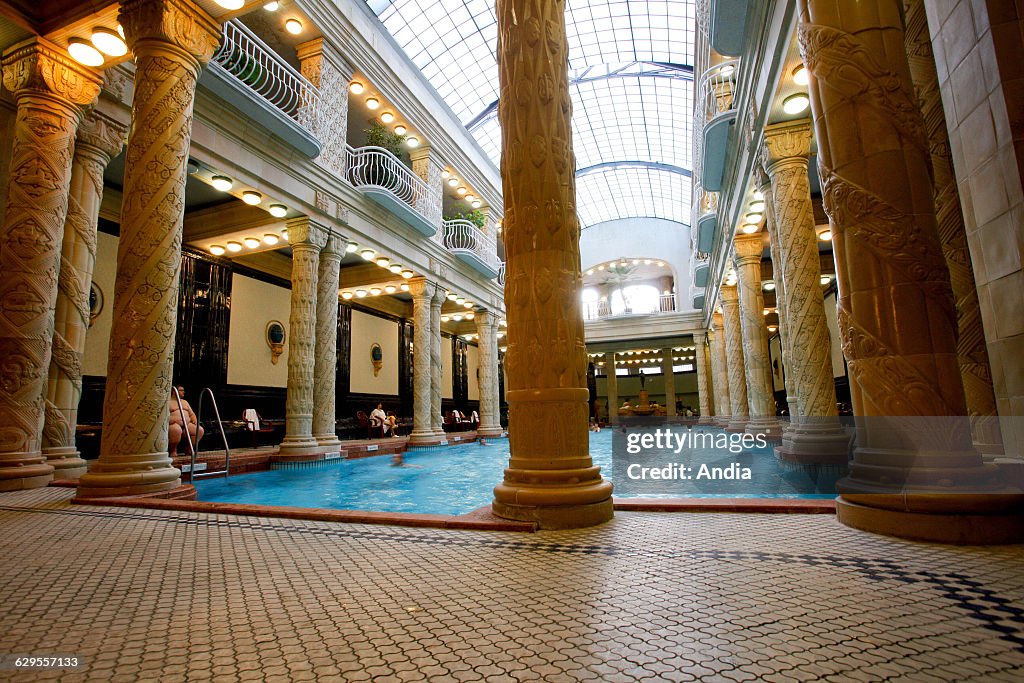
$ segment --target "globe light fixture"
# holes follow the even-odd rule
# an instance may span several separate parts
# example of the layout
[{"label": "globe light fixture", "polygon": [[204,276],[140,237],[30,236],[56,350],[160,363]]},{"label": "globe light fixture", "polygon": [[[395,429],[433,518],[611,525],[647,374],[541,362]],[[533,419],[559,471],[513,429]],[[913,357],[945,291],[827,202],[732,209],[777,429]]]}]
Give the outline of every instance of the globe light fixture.
[{"label": "globe light fixture", "polygon": [[474,208],[479,208],[482,206],[482,202],[478,200],[473,200],[475,201],[471,202],[471,206]]},{"label": "globe light fixture", "polygon": [[420,142],[416,137],[411,136],[406,139],[406,145],[411,148],[415,148],[419,146]]},{"label": "globe light fixture", "polygon": [[[402,278],[406,279],[410,279],[414,276],[414,272],[410,269],[403,269],[400,274],[401,274]],[[403,291],[408,291],[408,286],[403,284]]]},{"label": "globe light fixture", "polygon": [[807,86],[809,83],[809,73],[803,64],[801,64],[792,71],[793,82],[798,85],[803,86]]},{"label": "globe light fixture", "polygon": [[357,289],[355,293],[356,297],[359,298],[363,298],[367,296],[367,291],[362,289]]},{"label": "globe light fixture", "polygon": [[832,230],[827,229],[818,234],[818,239],[821,241],[832,241]]},{"label": "globe light fixture", "polygon": [[271,215],[278,218],[286,217],[288,211],[287,207],[281,204],[271,204],[268,210]]},{"label": "globe light fixture", "polygon": [[364,85],[360,82],[356,81],[352,81],[349,86],[349,89],[352,94],[358,95],[364,92]]},{"label": "globe light fixture", "polygon": [[798,114],[806,110],[809,105],[809,99],[806,93],[800,93],[787,97],[783,102],[783,109],[785,113],[793,115]]},{"label": "globe light fixture", "polygon": [[832,280],[831,276],[827,275],[823,275],[820,277],[820,281],[821,285],[828,285]]},{"label": "globe light fixture", "polygon": [[91,44],[79,38],[72,38],[69,41],[67,50],[70,56],[77,62],[86,66],[94,67],[101,66],[104,62],[103,54],[95,47]]},{"label": "globe light fixture", "polygon": [[352,299],[354,295],[353,292],[349,291],[343,291],[341,295],[343,299],[348,300]]},{"label": "globe light fixture", "polygon": [[459,183],[459,179],[456,177],[451,177],[448,181],[448,185],[452,187],[456,187]]},{"label": "globe light fixture", "polygon": [[771,291],[775,290],[776,287],[774,282],[770,281],[763,283],[763,290],[766,291]]},{"label": "globe light fixture", "polygon": [[389,266],[389,270],[394,274],[400,274],[403,269],[403,267],[399,264],[396,263]]},{"label": "globe light fixture", "polygon": [[218,5],[226,9],[231,10],[236,10],[241,8],[244,4],[244,0],[215,0]]},{"label": "globe light fixture", "polygon": [[385,256],[380,256],[375,259],[377,265],[383,268],[387,268],[390,263],[390,258]]},{"label": "globe light fixture", "polygon": [[261,243],[260,240],[252,237],[246,237],[243,241],[247,247],[251,248],[255,248],[259,247]]},{"label": "globe light fixture", "polygon": [[353,242],[349,242],[346,247],[346,252],[348,253],[352,253],[356,252],[359,248],[357,244]]},{"label": "globe light fixture", "polygon": [[410,286],[406,283],[402,283],[400,286],[400,290],[404,292],[408,292],[410,288]]},{"label": "globe light fixture", "polygon": [[234,253],[240,252],[242,250],[242,246],[239,242],[231,241],[227,243],[227,250]]},{"label": "globe light fixture", "polygon": [[746,224],[741,227],[741,232],[745,234],[753,234],[759,232],[760,228],[757,224]]},{"label": "globe light fixture", "polygon": [[384,289],[385,293],[391,294],[395,293],[398,289],[393,285],[387,285]]},{"label": "globe light fixture", "polygon": [[385,124],[389,124],[394,121],[394,114],[390,112],[385,112],[380,115],[380,120]]},{"label": "globe light fixture", "polygon": [[285,27],[288,32],[293,35],[297,35],[301,33],[303,29],[303,25],[301,21],[292,17],[285,22]]},{"label": "globe light fixture", "polygon": [[403,135],[406,133],[407,129],[404,125],[396,125],[394,129],[394,132],[398,135]]},{"label": "globe light fixture", "polygon": [[748,209],[749,211],[757,213],[763,213],[765,209],[765,201],[754,201],[749,204]]},{"label": "globe light fixture", "polygon": [[377,287],[371,287],[369,291],[372,296],[377,296],[381,294],[382,290],[381,288]]},{"label": "globe light fixture", "polygon": [[224,246],[218,245],[212,245],[209,250],[212,255],[218,256],[223,255],[226,251]]},{"label": "globe light fixture", "polygon": [[369,248],[361,250],[360,254],[363,259],[367,261],[372,261],[375,255],[375,251]]},{"label": "globe light fixture", "polygon": [[242,194],[242,201],[247,204],[253,206],[259,205],[262,201],[262,195],[258,192],[253,191],[244,191]]},{"label": "globe light fixture", "polygon": [[211,181],[212,186],[216,189],[222,192],[227,192],[231,190],[233,186],[233,182],[229,177],[221,175],[214,175]]},{"label": "globe light fixture", "polygon": [[272,1],[267,3],[263,5],[264,10],[270,12],[276,12],[280,7],[280,3],[276,1]]},{"label": "globe light fixture", "polygon": [[380,104],[379,100],[371,97],[366,99],[365,103],[368,109],[375,110],[379,108]]},{"label": "globe light fixture", "polygon": [[267,234],[263,237],[263,242],[268,245],[272,246],[278,244],[280,240],[279,236],[271,233]]},{"label": "globe light fixture", "polygon": [[123,38],[115,31],[104,28],[98,28],[93,31],[91,38],[92,44],[103,54],[113,57],[120,57],[128,53],[128,48]]}]

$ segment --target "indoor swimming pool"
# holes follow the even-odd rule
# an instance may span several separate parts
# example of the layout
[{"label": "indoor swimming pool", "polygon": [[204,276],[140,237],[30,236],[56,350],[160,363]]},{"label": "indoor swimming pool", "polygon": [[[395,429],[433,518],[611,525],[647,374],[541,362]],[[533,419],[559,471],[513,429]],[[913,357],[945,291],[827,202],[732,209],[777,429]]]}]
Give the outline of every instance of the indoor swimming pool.
[{"label": "indoor swimming pool", "polygon": [[[405,467],[393,467],[390,455],[325,462],[314,468],[295,468],[249,473],[197,482],[199,500],[242,504],[455,515],[465,514],[492,502],[492,487],[501,481],[509,458],[509,440],[497,438],[485,446],[474,443],[408,451],[404,456]],[[833,498],[832,475],[825,484],[814,484],[807,472],[781,466],[769,448],[753,449],[734,455],[707,453],[697,457],[711,465],[735,463],[751,471],[751,481],[740,482],[731,480],[673,482],[669,492],[652,492],[625,479],[623,463],[612,459],[613,433],[609,430],[590,434],[591,455],[605,477],[616,483],[616,498],[726,497],[731,498]]]}]

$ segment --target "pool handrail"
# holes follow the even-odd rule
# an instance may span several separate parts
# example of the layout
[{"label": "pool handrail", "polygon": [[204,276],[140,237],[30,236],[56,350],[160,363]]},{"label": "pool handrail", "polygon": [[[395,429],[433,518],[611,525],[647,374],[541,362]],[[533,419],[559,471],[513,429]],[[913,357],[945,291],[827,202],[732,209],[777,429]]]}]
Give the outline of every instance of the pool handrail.
[{"label": "pool handrail", "polygon": [[199,396],[196,414],[197,420],[197,426],[202,424],[201,419],[201,414],[204,395],[209,394],[211,403],[214,410],[218,429],[221,435],[225,451],[225,465],[223,470],[207,471],[200,474],[195,472],[196,449],[192,447],[192,461],[190,473],[191,479],[193,482],[199,477],[208,477],[222,475],[226,478],[230,475],[230,450],[219,411],[212,388],[206,387],[201,391]]}]

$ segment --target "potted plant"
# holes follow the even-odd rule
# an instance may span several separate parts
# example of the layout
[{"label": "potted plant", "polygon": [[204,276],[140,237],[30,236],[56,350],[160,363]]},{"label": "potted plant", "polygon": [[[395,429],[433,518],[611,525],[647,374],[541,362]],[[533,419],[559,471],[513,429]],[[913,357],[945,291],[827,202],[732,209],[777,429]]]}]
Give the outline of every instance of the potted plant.
[{"label": "potted plant", "polygon": [[[367,145],[381,148],[386,150],[404,163],[403,154],[403,146],[406,136],[395,133],[379,122],[374,122],[365,131]],[[369,171],[367,180],[373,184],[394,190],[396,186],[396,178],[394,172],[384,164],[374,164],[367,170]]]}]

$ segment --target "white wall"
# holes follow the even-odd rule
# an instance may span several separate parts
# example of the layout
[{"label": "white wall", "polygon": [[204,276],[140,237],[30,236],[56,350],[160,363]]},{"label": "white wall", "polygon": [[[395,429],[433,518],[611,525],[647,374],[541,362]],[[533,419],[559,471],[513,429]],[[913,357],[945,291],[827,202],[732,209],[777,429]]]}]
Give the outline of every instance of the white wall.
[{"label": "white wall", "polygon": [[284,351],[276,364],[272,363],[272,352],[266,341],[266,325],[272,320],[280,321],[288,331],[290,312],[290,290],[268,283],[238,274],[233,274],[228,349],[227,380],[229,384],[250,385],[268,387],[287,387],[287,337]]},{"label": "white wall", "polygon": [[442,399],[450,399],[454,398],[453,389],[452,349],[452,342],[451,338],[442,336],[441,342],[442,352]]},{"label": "white wall", "polygon": [[832,293],[824,299],[826,318],[831,340],[831,354],[834,377],[844,377],[846,374],[843,355],[841,345],[841,339],[837,319],[837,302],[835,293]]},{"label": "white wall", "polygon": [[479,363],[479,350],[477,346],[472,345],[468,345],[467,350],[467,372],[468,382],[467,399],[471,401],[479,400],[480,396],[479,389],[478,373]]},{"label": "white wall", "polygon": [[113,304],[116,273],[116,257],[119,239],[115,236],[100,232],[97,237],[97,257],[93,275],[93,281],[101,291],[104,301],[102,310],[90,328],[87,334],[82,370],[84,375],[100,376],[105,377],[107,373],[107,363],[113,313]]},{"label": "white wall", "polygon": [[[352,345],[351,354],[351,377],[350,390],[355,393],[365,393],[389,395],[398,395],[399,360],[398,337],[398,326],[396,322],[375,316],[353,309],[351,332]],[[374,343],[381,345],[383,365],[375,377],[371,356],[371,348]]]}]

